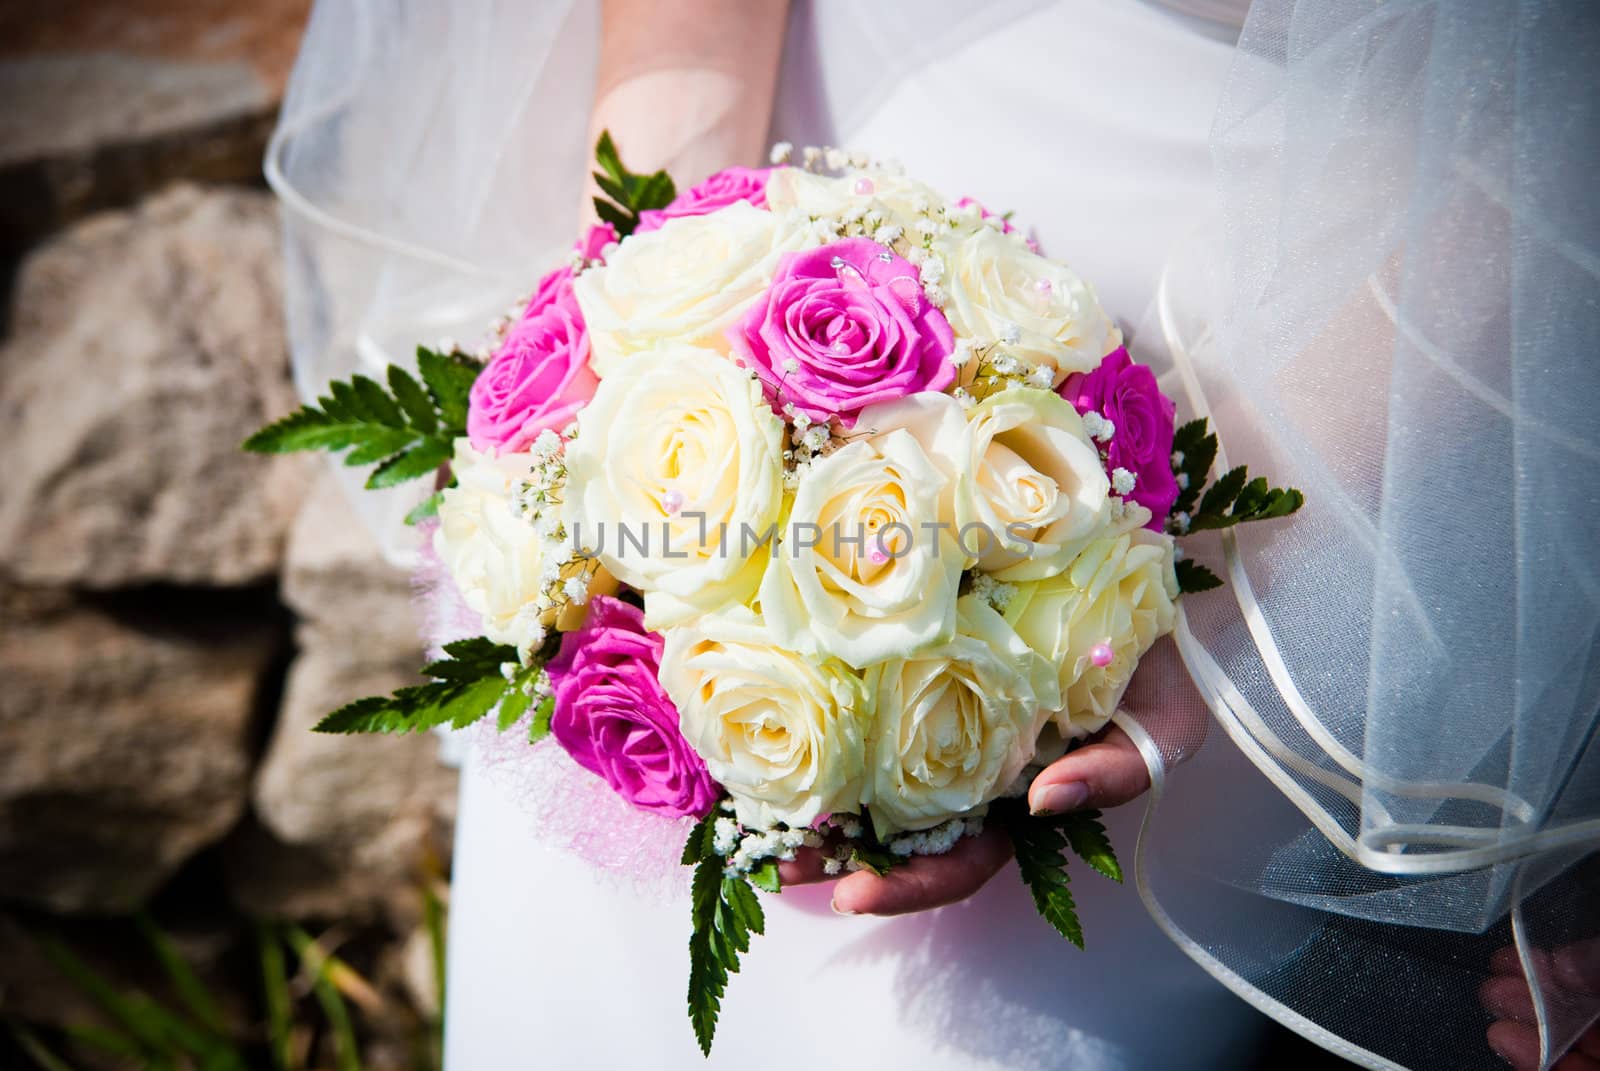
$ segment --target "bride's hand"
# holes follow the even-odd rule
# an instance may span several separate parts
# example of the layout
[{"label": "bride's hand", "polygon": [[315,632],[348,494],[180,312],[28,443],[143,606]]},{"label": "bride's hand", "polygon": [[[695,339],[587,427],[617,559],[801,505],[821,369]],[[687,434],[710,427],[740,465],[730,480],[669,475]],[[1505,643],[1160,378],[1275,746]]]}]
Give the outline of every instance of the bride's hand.
[{"label": "bride's hand", "polygon": [[[1010,841],[1002,829],[990,824],[979,836],[962,839],[947,855],[916,857],[881,876],[862,870],[838,880],[832,899],[834,910],[842,914],[897,915],[934,908],[964,899],[979,890],[1011,857]],[[1149,773],[1137,747],[1120,727],[1111,726],[1090,742],[1053,763],[1035,778],[1028,795],[1029,807],[1037,814],[1060,813],[1077,809],[1114,807],[1134,799],[1149,788]],[[784,885],[826,881],[820,854],[805,849],[794,862],[782,864],[780,872]]]},{"label": "bride's hand", "polygon": [[[1531,993],[1515,948],[1508,947],[1497,950],[1490,960],[1491,977],[1479,988],[1480,1003],[1496,1018],[1486,1032],[1489,1046],[1518,1071],[1535,1071],[1539,1065],[1540,1048]],[[1536,949],[1531,953],[1535,968],[1547,988],[1546,999],[1559,1007],[1577,998],[1591,998],[1600,992],[1600,938],[1575,942],[1552,953]],[[1553,1064],[1554,1071],[1600,1071],[1600,1026],[1592,1026],[1579,1037],[1569,1052]]]}]

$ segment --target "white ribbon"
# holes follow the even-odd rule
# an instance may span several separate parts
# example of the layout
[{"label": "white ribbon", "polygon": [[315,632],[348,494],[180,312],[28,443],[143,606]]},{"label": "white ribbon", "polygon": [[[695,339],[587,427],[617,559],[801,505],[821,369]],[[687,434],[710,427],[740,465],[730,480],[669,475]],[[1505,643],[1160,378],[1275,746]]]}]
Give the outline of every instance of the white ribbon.
[{"label": "white ribbon", "polygon": [[[1292,677],[1244,568],[1235,532],[1224,529],[1221,539],[1228,578],[1250,637],[1291,717],[1338,769],[1333,771],[1286,745],[1192,632],[1180,601],[1174,633],[1180,655],[1215,718],[1238,748],[1336,849],[1365,868],[1387,875],[1426,876],[1477,869],[1600,841],[1600,820],[1586,820],[1538,830],[1535,809],[1520,796],[1495,786],[1466,782],[1409,781],[1382,774],[1341,744],[1314,713]],[[1238,974],[1190,936],[1169,915],[1151,887],[1145,856],[1149,826],[1164,792],[1166,767],[1156,743],[1138,721],[1120,710],[1112,718],[1139,747],[1151,781],[1131,868],[1139,895],[1157,926],[1207,973],[1258,1010],[1321,1047],[1363,1067],[1384,1071],[1401,1066],[1332,1032],[1274,998]],[[1506,823],[1499,828],[1395,822],[1367,787],[1405,798],[1472,801],[1498,809]],[[1522,869],[1513,882],[1510,923],[1521,969],[1529,986],[1540,1044],[1540,1067],[1548,1066],[1553,1058],[1546,994],[1536,971],[1522,909]],[[1161,329],[1191,409],[1197,416],[1212,416],[1173,310],[1170,271],[1163,277],[1156,300]],[[1317,782],[1358,806],[1370,827],[1355,837],[1298,779]],[[1375,278],[1369,281],[1385,312],[1392,310]],[[1218,445],[1216,471],[1228,470],[1227,456]],[[1407,849],[1446,849],[1416,853]]]}]

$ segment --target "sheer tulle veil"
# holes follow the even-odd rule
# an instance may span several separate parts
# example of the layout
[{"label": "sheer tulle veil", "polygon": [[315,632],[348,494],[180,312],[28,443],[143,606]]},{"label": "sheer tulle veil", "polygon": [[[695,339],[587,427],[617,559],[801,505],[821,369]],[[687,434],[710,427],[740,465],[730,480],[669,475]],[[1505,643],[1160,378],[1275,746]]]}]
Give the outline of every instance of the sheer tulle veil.
[{"label": "sheer tulle veil", "polygon": [[[1213,129],[1219,215],[1180,243],[1137,341],[1183,410],[1211,417],[1228,452],[1307,493],[1303,513],[1190,548],[1227,579],[1226,589],[1186,599],[1176,646],[1220,728],[1193,762],[1223,768],[1221,777],[1167,776],[1167,760],[1190,749],[1172,695],[1149,666],[1132,709],[1170,712],[1121,719],[1145,746],[1157,782],[1138,852],[1138,885],[1159,924],[1219,980],[1278,1019],[1365,1067],[1495,1067],[1476,990],[1492,970],[1527,975],[1546,1065],[1600,1012],[1600,571],[1593,551],[1600,522],[1600,208],[1590,175],[1600,156],[1600,21],[1589,4],[1500,0],[1260,0],[1251,8]],[[292,347],[300,389],[402,359],[418,340],[471,339],[569,246],[584,165],[598,10],[590,3],[327,1],[317,4],[267,167],[284,205]],[[779,123],[845,139],[878,88],[937,51],[945,34],[971,33],[1011,9],[850,4],[853,31],[787,56],[826,80],[825,115],[779,114]],[[365,503],[389,553],[406,557],[405,499]],[[1183,811],[1183,836],[1162,820]]]}]

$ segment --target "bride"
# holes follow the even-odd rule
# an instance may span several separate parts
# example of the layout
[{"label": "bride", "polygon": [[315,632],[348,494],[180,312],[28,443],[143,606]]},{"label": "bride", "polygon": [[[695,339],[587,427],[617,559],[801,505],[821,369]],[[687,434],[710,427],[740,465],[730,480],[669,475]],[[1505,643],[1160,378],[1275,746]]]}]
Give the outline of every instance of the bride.
[{"label": "bride", "polygon": [[[1140,844],[1137,892],[1086,872],[1074,882],[1088,950],[1062,946],[1015,881],[987,881],[1008,862],[1005,839],[987,834],[878,878],[862,871],[834,883],[799,859],[726,1001],[711,1064],[1110,1069],[1268,1066],[1284,1056],[1261,1011],[1364,1067],[1550,1066],[1600,1066],[1594,1033],[1600,926],[1591,860],[1600,837],[1600,759],[1594,739],[1600,578],[1581,552],[1600,516],[1595,429],[1596,223],[1570,163],[1595,148],[1596,21],[1556,4],[1308,3],[1226,0],[999,0],[988,4],[610,0],[592,3],[401,5],[383,15],[354,0],[317,7],[268,170],[288,209],[291,329],[302,390],[446,333],[469,335],[557,259],[581,223],[588,146],[608,128],[634,170],[668,169],[683,183],[763,156],[769,138],[897,155],[920,179],[1006,212],[1094,285],[1183,408],[1209,413],[1230,445],[1307,490],[1310,507],[1287,534],[1209,549],[1254,605],[1215,593],[1141,673],[1117,726],[1040,774],[1027,798],[1038,812],[1100,807],[1126,861]],[[452,900],[446,1066],[453,1070],[701,1065],[682,1007],[686,896],[644,894],[575,860],[536,827],[515,781],[466,756]],[[393,553],[405,553],[398,500],[372,514]],[[1482,527],[1430,523],[1473,516],[1489,502]],[[1519,93],[1484,91],[1510,69]],[[1564,474],[1552,483],[1523,467],[1534,460]]]}]

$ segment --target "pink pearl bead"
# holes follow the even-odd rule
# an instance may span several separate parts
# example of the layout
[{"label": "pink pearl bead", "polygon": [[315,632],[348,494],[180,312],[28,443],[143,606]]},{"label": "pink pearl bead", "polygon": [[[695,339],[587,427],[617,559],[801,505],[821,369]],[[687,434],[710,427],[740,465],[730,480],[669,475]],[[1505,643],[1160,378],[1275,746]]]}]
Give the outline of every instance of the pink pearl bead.
[{"label": "pink pearl bead", "polygon": [[853,188],[856,195],[869,195],[873,193],[875,189],[875,185],[871,179],[866,177],[857,178]]},{"label": "pink pearl bead", "polygon": [[1035,282],[1035,288],[1039,293],[1047,295],[1051,293],[1053,289],[1053,284],[1051,280],[1047,278],[1041,278]]},{"label": "pink pearl bead", "polygon": [[661,504],[668,514],[675,514],[681,510],[684,503],[683,495],[675,490],[669,490],[664,493]]},{"label": "pink pearl bead", "polygon": [[1095,645],[1090,649],[1089,656],[1091,662],[1094,666],[1102,668],[1109,666],[1114,659],[1115,653],[1109,643],[1100,643]]},{"label": "pink pearl bead", "polygon": [[889,560],[889,556],[880,548],[875,548],[867,555],[871,561],[876,564],[883,564]]}]

